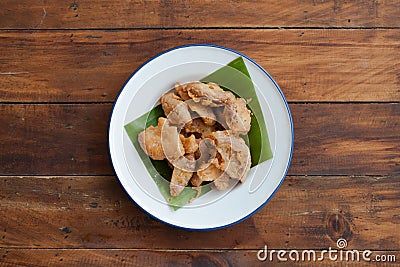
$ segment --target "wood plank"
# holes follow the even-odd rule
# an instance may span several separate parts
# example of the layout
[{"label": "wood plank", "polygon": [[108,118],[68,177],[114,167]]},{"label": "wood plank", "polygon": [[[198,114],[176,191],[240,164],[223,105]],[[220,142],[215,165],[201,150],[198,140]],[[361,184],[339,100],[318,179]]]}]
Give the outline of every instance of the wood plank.
[{"label": "wood plank", "polygon": [[[12,265],[31,266],[121,266],[186,266],[262,266],[272,262],[276,264],[292,266],[294,263],[298,266],[309,266],[313,261],[308,260],[306,253],[303,261],[299,255],[299,261],[292,261],[289,257],[289,252],[284,256],[288,261],[279,261],[276,254],[273,254],[273,260],[258,261],[257,256],[258,250],[232,250],[212,251],[202,250],[198,251],[186,250],[178,250],[174,251],[168,250],[137,250],[119,249],[115,250],[105,249],[98,250],[94,249],[69,249],[65,250],[49,249],[40,250],[24,249],[0,249],[0,254],[4,257],[0,259],[0,263]],[[396,262],[400,258],[399,251],[372,251],[372,254],[366,258],[371,260],[368,262],[362,259],[362,252],[359,254],[360,260],[352,260],[350,254],[347,259],[344,253],[343,260],[330,260],[329,255],[325,254],[322,260],[318,260],[322,252],[316,251],[316,260],[319,266],[358,266],[361,264],[364,266],[376,266],[376,259],[386,259],[386,262],[379,262],[379,266],[387,266]],[[389,255],[393,255],[395,258],[389,260]],[[333,259],[336,254],[332,254]]]},{"label": "wood plank", "polygon": [[400,174],[400,137],[398,129],[400,124],[400,104],[367,104],[309,105],[290,105],[294,117],[295,146],[290,174],[347,174],[351,175],[364,174]]},{"label": "wood plank", "polygon": [[243,1],[180,1],[100,1],[92,0],[80,1],[54,0],[40,1],[33,3],[28,0],[3,0],[3,7],[0,11],[0,28],[6,29],[13,28],[23,29],[46,28],[136,28],[207,27],[342,27],[400,27],[400,3],[394,0],[356,1],[321,1],[309,0],[305,1],[291,0],[280,2],[270,0],[256,1],[247,0]]},{"label": "wood plank", "polygon": [[[0,145],[2,149],[0,156],[0,175],[29,175],[33,174],[48,175],[96,175],[113,174],[108,152],[108,142],[107,135],[111,104],[30,104],[16,105],[2,104],[0,108]],[[303,175],[383,175],[398,174],[400,170],[400,138],[398,130],[400,123],[400,104],[291,104],[295,130],[295,149],[289,173]]]},{"label": "wood plank", "polygon": [[400,221],[400,176],[385,177],[313,176],[288,176],[272,200],[254,216],[241,223],[225,229],[208,232],[194,232],[173,228],[151,218],[138,208],[126,195],[114,176],[59,177],[1,177],[0,184],[1,207],[0,212],[0,247],[15,248],[115,248],[158,249],[260,249],[266,245],[271,248],[290,249],[325,249],[336,246],[337,239],[345,238],[348,244],[347,249],[398,250],[400,243],[398,228]]},{"label": "wood plank", "polygon": [[112,105],[108,104],[95,105],[88,104],[84,105],[0,105],[0,123],[1,127],[0,134],[2,150],[0,154],[0,173],[5,174],[9,173],[22,174],[109,174],[113,173],[109,160],[107,133],[110,113]]},{"label": "wood plank", "polygon": [[0,102],[109,102],[114,100],[119,90],[134,70],[154,55],[175,46],[191,43],[212,43],[233,48],[251,57],[268,70],[281,87],[288,100],[296,102],[335,101],[400,102],[400,30],[278,30],[253,30],[212,29],[208,30],[171,30],[71,31],[0,31]]}]

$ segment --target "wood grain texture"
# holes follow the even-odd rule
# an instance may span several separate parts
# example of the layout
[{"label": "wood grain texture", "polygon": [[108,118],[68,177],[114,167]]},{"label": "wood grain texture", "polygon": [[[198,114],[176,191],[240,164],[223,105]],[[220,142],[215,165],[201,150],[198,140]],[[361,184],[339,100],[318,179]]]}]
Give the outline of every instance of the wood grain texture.
[{"label": "wood grain texture", "polygon": [[[42,104],[16,105],[2,104],[0,108],[0,145],[2,149],[0,156],[0,175],[29,175],[33,174],[48,175],[95,175],[114,174],[109,160],[107,135],[109,118],[112,104]],[[290,104],[293,117],[295,134],[295,149],[289,173],[304,175],[388,175],[400,173],[400,138],[398,129],[400,124],[400,104]]]},{"label": "wood grain texture", "polygon": [[294,122],[295,141],[293,158],[292,162],[293,166],[288,173],[295,174],[346,174],[350,175],[365,174],[400,174],[400,135],[398,130],[400,123],[400,104],[368,104],[308,105],[302,105],[291,105]]},{"label": "wood grain texture", "polygon": [[114,100],[121,87],[135,69],[156,54],[172,47],[190,43],[211,43],[226,46],[237,50],[251,57],[269,71],[279,84],[288,100],[295,102],[344,102],[348,101],[375,102],[400,102],[400,30],[253,30],[212,29],[208,30],[165,30],[71,31],[0,31],[0,102],[109,102]]},{"label": "wood grain texture", "polygon": [[[0,17],[0,266],[254,266],[277,265],[277,260],[261,262],[257,261],[257,251],[267,245],[270,250],[312,249],[318,251],[336,247],[337,238],[345,238],[349,244],[346,249],[373,250],[373,255],[396,255],[397,266],[400,259],[400,25],[400,0],[298,0],[278,1],[266,0],[178,1],[106,0],[1,0]],[[295,147],[289,174],[272,200],[255,215],[241,223],[228,228],[210,232],[196,232],[173,228],[150,217],[132,202],[119,183],[110,163],[107,130],[112,104],[123,84],[139,66],[158,53],[176,46],[196,43],[208,43],[225,46],[241,52],[255,60],[275,78],[290,104],[295,130]],[[396,263],[325,262],[286,262],[279,265],[318,266],[396,266]]]},{"label": "wood grain texture", "polygon": [[[400,256],[398,251],[373,251],[369,258],[371,262],[365,262],[360,255],[360,261],[352,261],[350,256],[348,261],[344,260],[330,261],[328,254],[325,254],[324,260],[314,262],[306,260],[293,262],[288,257],[288,252],[284,257],[288,259],[288,262],[279,261],[275,253],[272,260],[258,261],[257,256],[258,250],[231,250],[211,251],[203,250],[199,251],[185,250],[152,250],[106,249],[97,250],[93,249],[65,249],[61,250],[49,249],[41,250],[19,249],[0,249],[0,263],[13,265],[14,264],[24,266],[115,266],[189,266],[200,267],[204,266],[213,267],[244,266],[264,266],[272,263],[282,265],[293,266],[294,263],[297,266],[361,266],[376,266],[377,262],[372,262],[377,259],[378,254],[380,260],[384,256],[394,255],[397,262]],[[390,262],[379,262],[379,266],[395,266],[396,262]],[[321,251],[316,251],[317,258],[321,255]]]},{"label": "wood grain texture", "polygon": [[5,0],[1,3],[5,6],[0,11],[0,28],[6,29],[11,28],[25,29],[44,28],[144,28],[203,27],[399,27],[400,3],[394,0],[354,1],[291,0],[282,2],[269,0],[259,1],[248,0],[244,1],[152,1],[104,1],[89,0],[83,1],[61,0],[51,0],[32,2],[28,0]]},{"label": "wood grain texture", "polygon": [[171,249],[259,249],[267,245],[271,248],[292,249],[325,249],[336,246],[337,239],[344,238],[348,241],[348,249],[399,250],[400,242],[398,229],[400,222],[400,176],[384,177],[288,176],[272,200],[254,216],[241,223],[222,230],[207,232],[194,232],[173,228],[151,218],[133,204],[121,187],[116,178],[112,176],[60,177],[14,177],[1,177],[0,184],[1,207],[0,212],[0,247],[15,248],[116,248]]},{"label": "wood grain texture", "polygon": [[109,174],[113,173],[109,160],[107,135],[109,118],[112,104],[93,105],[87,104],[85,105],[1,105],[0,110],[0,123],[1,127],[0,134],[2,150],[0,154],[0,173],[37,174]]}]

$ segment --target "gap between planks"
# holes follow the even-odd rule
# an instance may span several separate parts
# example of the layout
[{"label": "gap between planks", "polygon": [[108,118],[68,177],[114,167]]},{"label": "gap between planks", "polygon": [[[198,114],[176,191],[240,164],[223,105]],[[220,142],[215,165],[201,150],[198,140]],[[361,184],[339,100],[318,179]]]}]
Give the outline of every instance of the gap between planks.
[{"label": "gap between planks", "polygon": [[[315,104],[326,104],[330,105],[341,104],[363,104],[361,105],[369,104],[367,105],[374,104],[400,104],[400,101],[287,101],[288,104],[295,105],[299,104],[300,105],[308,104],[312,105]],[[28,101],[30,102],[14,102],[0,101],[0,105],[92,105],[113,104],[116,102],[114,101],[101,101],[93,102],[95,101],[87,102],[34,102]]]},{"label": "gap between planks", "polygon": [[[0,178],[29,178],[36,177],[42,179],[65,178],[71,178],[75,177],[79,178],[100,177],[114,177],[118,178],[116,174],[67,174],[56,175],[52,174],[26,174],[14,175],[0,174]],[[385,178],[391,178],[397,175],[388,175],[378,174],[374,175],[370,174],[358,175],[334,174],[314,174],[306,175],[308,174],[302,175],[301,174],[295,175],[291,174],[284,177],[290,177],[294,178],[299,177],[316,177],[335,178],[339,177],[358,178],[374,178],[377,180]]]},{"label": "gap between planks", "polygon": [[395,30],[400,29],[398,26],[388,27],[383,26],[383,27],[378,26],[374,27],[352,26],[353,27],[333,26],[315,26],[311,27],[295,26],[267,26],[239,27],[219,27],[214,26],[210,27],[145,27],[132,27],[122,28],[118,27],[112,28],[0,28],[0,31],[65,31],[124,31],[141,30],[145,31],[160,30]]},{"label": "gap between planks", "polygon": [[[0,251],[2,250],[15,251],[29,250],[36,251],[92,251],[133,251],[131,252],[140,251],[168,252],[212,252],[216,253],[221,252],[228,252],[232,251],[239,252],[256,252],[263,248],[259,248],[245,249],[241,248],[227,249],[204,249],[200,248],[194,249],[174,249],[152,248],[85,248],[46,248],[12,247],[0,247]],[[381,249],[377,250],[370,250],[373,252],[400,252],[400,250],[386,249]],[[282,247],[284,248],[276,247],[268,247],[269,250],[273,249],[276,250],[288,250],[288,248]],[[295,248],[299,251],[306,250],[310,250],[310,248]],[[322,249],[313,249],[316,251],[322,251]]]}]

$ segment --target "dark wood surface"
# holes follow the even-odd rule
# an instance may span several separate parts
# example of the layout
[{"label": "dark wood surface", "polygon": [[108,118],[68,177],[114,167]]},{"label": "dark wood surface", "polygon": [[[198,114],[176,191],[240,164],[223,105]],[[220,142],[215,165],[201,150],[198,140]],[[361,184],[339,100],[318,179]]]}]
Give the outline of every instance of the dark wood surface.
[{"label": "dark wood surface", "polygon": [[400,100],[399,82],[400,64],[400,35],[397,29],[306,29],[217,29],[119,30],[40,30],[2,31],[0,36],[1,44],[0,101],[5,102],[112,102],[123,84],[133,71],[152,56],[174,46],[190,43],[213,43],[230,47],[240,51],[251,57],[267,69],[279,83],[289,102],[391,102]]},{"label": "dark wood surface", "polygon": [[[337,238],[346,238],[349,249],[370,250],[376,255],[395,255],[400,260],[400,1],[299,1],[106,1],[4,0],[0,13],[0,266],[11,266],[120,266],[249,266],[268,265],[257,260],[257,251],[267,245],[271,249],[312,249],[319,251],[336,246]],[[268,70],[277,81],[287,98],[293,116],[295,132],[295,146],[292,163],[284,183],[272,200],[255,215],[241,223],[225,229],[208,232],[195,232],[172,228],[149,217],[129,199],[113,173],[107,147],[107,129],[113,102],[121,87],[134,70],[155,54],[172,47],[190,43],[210,43],[227,46],[250,56]],[[341,266],[367,264],[324,260],[321,266]],[[312,262],[297,262],[301,266],[317,265]],[[294,262],[279,262],[291,266]]]},{"label": "dark wood surface", "polygon": [[394,249],[398,241],[395,231],[400,221],[397,211],[397,206],[400,199],[398,177],[388,176],[295,176],[289,175],[272,201],[256,215],[241,223],[223,230],[204,232],[194,232],[176,229],[150,218],[131,202],[122,189],[115,176],[4,176],[0,182],[1,187],[5,196],[2,200],[1,223],[2,245],[11,248],[66,248],[71,249],[88,248],[113,248],[201,250],[206,249],[251,249],[262,248],[264,244],[273,242],[274,248],[309,249],[321,250],[330,246],[334,247],[337,239],[342,237],[349,241],[349,248],[360,249],[368,248],[372,250]]},{"label": "dark wood surface", "polygon": [[[107,130],[112,107],[112,103],[78,104],[7,104],[0,105],[0,122],[3,126],[0,132],[3,151],[10,151],[0,154],[2,164],[1,175],[112,175],[113,171],[108,153]],[[291,103],[290,108],[293,116],[295,136],[295,148],[289,174],[300,175],[397,175],[400,170],[400,148],[399,143],[400,105],[392,103],[357,104],[331,103],[311,103],[307,104]]]},{"label": "dark wood surface", "polygon": [[314,0],[288,0],[284,2],[279,2],[271,0],[248,0],[198,1],[194,0],[184,1],[145,1],[135,0],[125,1],[85,0],[51,0],[37,1],[33,3],[29,0],[2,0],[3,7],[0,11],[0,27],[6,29],[14,28],[21,29],[27,29],[42,28],[46,29],[73,28],[165,28],[244,27],[400,27],[399,15],[400,3],[395,0],[350,1],[338,0],[334,1]]}]

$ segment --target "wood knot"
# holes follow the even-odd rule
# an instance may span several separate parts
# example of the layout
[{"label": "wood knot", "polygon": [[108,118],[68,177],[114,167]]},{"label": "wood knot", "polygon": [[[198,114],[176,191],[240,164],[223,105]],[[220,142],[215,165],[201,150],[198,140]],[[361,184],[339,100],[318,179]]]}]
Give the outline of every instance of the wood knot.
[{"label": "wood knot", "polygon": [[79,8],[79,4],[75,2],[74,2],[70,4],[70,8],[74,10],[75,11],[77,11]]},{"label": "wood knot", "polygon": [[350,223],[347,218],[346,218],[340,214],[331,214],[327,219],[326,227],[326,231],[328,235],[332,240],[336,242],[339,238],[343,238],[347,240],[348,242],[352,237],[352,228]]}]

